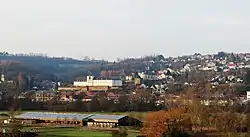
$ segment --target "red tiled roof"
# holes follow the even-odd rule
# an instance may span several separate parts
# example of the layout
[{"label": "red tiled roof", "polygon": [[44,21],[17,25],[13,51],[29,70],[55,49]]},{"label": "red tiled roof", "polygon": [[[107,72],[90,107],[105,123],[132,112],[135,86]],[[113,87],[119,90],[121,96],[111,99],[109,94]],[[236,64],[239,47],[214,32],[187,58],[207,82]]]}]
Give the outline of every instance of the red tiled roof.
[{"label": "red tiled roof", "polygon": [[236,64],[228,64],[228,66],[236,66]]},{"label": "red tiled roof", "polygon": [[97,93],[93,92],[90,91],[85,94],[88,96],[92,96],[97,95],[95,94]]}]

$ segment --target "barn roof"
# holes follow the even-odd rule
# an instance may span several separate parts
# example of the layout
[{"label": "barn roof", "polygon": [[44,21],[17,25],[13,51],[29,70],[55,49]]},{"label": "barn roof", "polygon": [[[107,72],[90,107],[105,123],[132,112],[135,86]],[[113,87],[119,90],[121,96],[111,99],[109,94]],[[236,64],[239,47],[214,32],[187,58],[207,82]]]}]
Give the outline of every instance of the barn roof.
[{"label": "barn roof", "polygon": [[102,119],[103,120],[118,120],[124,117],[127,117],[124,115],[112,115],[94,114],[86,114],[68,113],[61,113],[43,112],[26,112],[20,115],[14,117],[16,118],[23,119],[41,119],[39,120],[48,119],[61,119],[76,120],[80,121],[84,119],[89,119],[98,120]]},{"label": "barn roof", "polygon": [[79,120],[79,121],[87,118],[93,116],[90,114],[82,114],[66,113],[55,113],[39,112],[27,112],[20,115],[14,117],[16,118],[27,119],[64,119]]},{"label": "barn roof", "polygon": [[123,115],[106,115],[100,114],[96,114],[90,117],[90,118],[94,120],[96,119],[100,119],[113,120],[118,120],[127,116]]}]

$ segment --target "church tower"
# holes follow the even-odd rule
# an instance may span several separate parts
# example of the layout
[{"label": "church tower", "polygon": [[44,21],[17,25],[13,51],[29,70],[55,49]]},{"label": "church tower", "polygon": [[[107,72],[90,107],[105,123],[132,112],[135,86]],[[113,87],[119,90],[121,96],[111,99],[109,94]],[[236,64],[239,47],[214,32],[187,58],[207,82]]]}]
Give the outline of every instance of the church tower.
[{"label": "church tower", "polygon": [[2,68],[1,81],[4,82],[5,81],[4,68],[3,66]]}]

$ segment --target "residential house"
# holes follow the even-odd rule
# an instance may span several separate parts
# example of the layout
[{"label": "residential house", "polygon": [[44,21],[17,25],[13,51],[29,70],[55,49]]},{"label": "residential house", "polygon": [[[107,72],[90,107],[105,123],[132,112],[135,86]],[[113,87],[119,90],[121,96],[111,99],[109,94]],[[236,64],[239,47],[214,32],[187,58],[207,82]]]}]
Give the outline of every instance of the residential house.
[{"label": "residential house", "polygon": [[113,100],[115,104],[116,103],[119,103],[120,94],[116,94],[112,92],[108,92],[107,95],[107,99],[109,100]]},{"label": "residential house", "polygon": [[39,90],[37,91],[32,91],[30,92],[34,92],[34,98],[33,96],[34,100],[34,101],[43,102],[49,101],[53,99],[56,95],[56,93],[57,92],[53,91]]},{"label": "residential house", "polygon": [[187,72],[191,71],[191,65],[190,64],[186,64],[183,68],[182,70],[181,68],[181,72]]},{"label": "residential house", "polygon": [[157,80],[158,78],[158,76],[156,74],[152,73],[146,73],[142,72],[137,74],[141,77],[139,78],[142,78],[144,80]]},{"label": "residential house", "polygon": [[229,62],[227,66],[229,69],[236,69],[237,65],[235,63],[231,62]]},{"label": "residential house", "polygon": [[165,84],[155,84],[151,86],[151,90],[152,89],[154,93],[161,93],[161,94],[166,92],[168,89],[167,85]]},{"label": "residential house", "polygon": [[125,79],[127,81],[132,81],[133,80],[133,76],[126,76]]}]

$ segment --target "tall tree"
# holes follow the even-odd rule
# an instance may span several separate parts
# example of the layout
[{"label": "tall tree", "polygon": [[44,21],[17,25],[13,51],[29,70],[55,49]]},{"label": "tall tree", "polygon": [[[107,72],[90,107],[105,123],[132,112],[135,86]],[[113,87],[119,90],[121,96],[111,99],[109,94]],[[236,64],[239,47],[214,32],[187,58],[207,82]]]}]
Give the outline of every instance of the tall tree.
[{"label": "tall tree", "polygon": [[[161,111],[153,112],[147,115],[144,120],[143,127],[141,130],[141,134],[146,136],[147,137],[160,137],[170,135],[175,135],[176,132],[185,132],[186,130],[190,130],[192,126],[191,122],[188,116],[189,115],[185,115],[186,110],[183,108],[175,108],[177,109],[173,109],[166,111]],[[175,137],[173,136],[168,136],[171,137]]]},{"label": "tall tree", "polygon": [[248,72],[247,73],[245,77],[245,83],[249,85],[250,85],[250,69],[246,71]]}]

